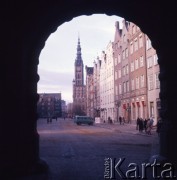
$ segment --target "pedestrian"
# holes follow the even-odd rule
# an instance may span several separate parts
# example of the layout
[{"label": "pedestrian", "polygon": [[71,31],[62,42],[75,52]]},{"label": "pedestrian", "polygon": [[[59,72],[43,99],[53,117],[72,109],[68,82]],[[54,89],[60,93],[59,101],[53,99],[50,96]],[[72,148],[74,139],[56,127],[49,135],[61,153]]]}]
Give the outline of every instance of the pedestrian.
[{"label": "pedestrian", "polygon": [[119,118],[119,122],[121,126],[122,121],[122,117],[120,115]]},{"label": "pedestrian", "polygon": [[111,119],[109,115],[108,119],[108,123],[111,124]]},{"label": "pedestrian", "polygon": [[147,119],[145,119],[144,122],[144,129],[146,133],[147,127]]},{"label": "pedestrian", "polygon": [[160,135],[160,131],[162,126],[162,121],[159,117],[158,119],[157,126],[156,133],[157,131],[158,137]]},{"label": "pedestrian", "polygon": [[151,135],[152,133],[151,132],[153,125],[153,123],[154,121],[152,116],[149,120],[148,118],[147,127],[147,134]]},{"label": "pedestrian", "polygon": [[143,130],[143,119],[141,118],[139,118],[139,132],[142,132]]},{"label": "pedestrian", "polygon": [[136,125],[136,130],[139,130],[139,126],[140,118],[138,116],[136,123],[137,127]]}]

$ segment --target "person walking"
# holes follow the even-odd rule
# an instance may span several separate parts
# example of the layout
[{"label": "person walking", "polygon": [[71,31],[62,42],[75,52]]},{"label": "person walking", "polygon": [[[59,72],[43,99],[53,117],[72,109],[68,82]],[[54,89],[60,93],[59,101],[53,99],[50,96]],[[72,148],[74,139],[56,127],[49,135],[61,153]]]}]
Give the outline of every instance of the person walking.
[{"label": "person walking", "polygon": [[120,126],[122,123],[122,118],[123,117],[119,116],[119,120]]},{"label": "person walking", "polygon": [[146,133],[147,127],[147,119],[145,119],[144,122],[144,129]]},{"label": "person walking", "polygon": [[136,125],[136,130],[139,130],[139,126],[140,118],[138,116],[136,123],[137,127]]},{"label": "person walking", "polygon": [[151,135],[152,133],[151,132],[153,125],[153,123],[154,121],[152,116],[148,121],[147,124],[147,134]]},{"label": "person walking", "polygon": [[162,126],[162,121],[159,117],[158,119],[157,126],[156,133],[157,131],[158,137],[160,135],[160,131]]},{"label": "person walking", "polygon": [[143,119],[141,118],[139,118],[139,132],[143,132]]}]

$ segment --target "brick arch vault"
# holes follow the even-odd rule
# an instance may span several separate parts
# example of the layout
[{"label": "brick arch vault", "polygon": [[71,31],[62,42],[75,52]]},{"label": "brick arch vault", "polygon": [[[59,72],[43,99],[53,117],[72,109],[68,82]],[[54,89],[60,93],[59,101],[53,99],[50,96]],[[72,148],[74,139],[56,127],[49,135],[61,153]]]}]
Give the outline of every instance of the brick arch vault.
[{"label": "brick arch vault", "polygon": [[171,4],[165,1],[156,0],[142,1],[120,0],[101,0],[95,1],[91,0],[59,1],[44,1],[40,0],[32,1],[20,1],[16,2],[10,0],[1,2],[0,13],[1,26],[0,31],[0,65],[1,69],[0,74],[0,91],[1,95],[0,122],[0,176],[7,174],[15,175],[22,174],[28,174],[47,169],[45,163],[40,160],[39,153],[39,136],[36,129],[37,113],[37,102],[38,98],[37,89],[37,84],[39,77],[37,73],[37,69],[40,53],[49,35],[55,31],[59,25],[80,15],[90,15],[96,13],[121,16],[127,20],[133,22],[139,26],[143,32],[147,34],[150,38],[153,46],[156,50],[159,58],[160,72],[159,76],[161,84],[160,90],[161,106],[161,115],[163,122],[163,126],[160,138],[160,146],[159,157],[164,157],[175,164],[177,164],[177,117],[176,113],[177,99],[177,69],[177,58],[176,54],[177,50],[177,38],[176,34],[177,30],[176,9],[176,5],[171,2]]}]

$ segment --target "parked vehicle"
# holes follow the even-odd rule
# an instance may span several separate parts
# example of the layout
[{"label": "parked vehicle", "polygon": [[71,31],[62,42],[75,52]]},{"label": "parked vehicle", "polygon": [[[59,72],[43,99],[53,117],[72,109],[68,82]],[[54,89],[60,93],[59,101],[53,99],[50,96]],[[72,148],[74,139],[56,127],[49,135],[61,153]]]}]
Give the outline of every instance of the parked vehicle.
[{"label": "parked vehicle", "polygon": [[78,125],[84,124],[93,125],[94,123],[94,119],[88,116],[75,116],[74,118],[74,122]]}]

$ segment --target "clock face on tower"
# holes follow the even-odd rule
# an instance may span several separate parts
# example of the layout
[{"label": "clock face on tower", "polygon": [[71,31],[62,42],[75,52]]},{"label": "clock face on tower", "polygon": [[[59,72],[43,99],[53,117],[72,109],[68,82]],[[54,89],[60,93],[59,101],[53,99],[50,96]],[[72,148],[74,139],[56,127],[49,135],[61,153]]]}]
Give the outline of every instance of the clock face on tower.
[{"label": "clock face on tower", "polygon": [[77,71],[81,71],[81,67],[77,67],[76,71],[77,69]]}]

